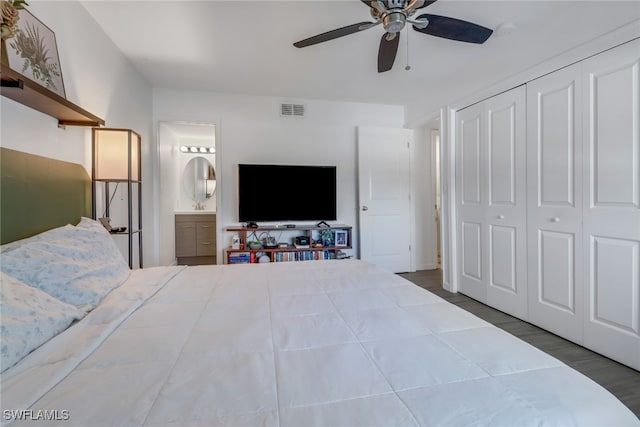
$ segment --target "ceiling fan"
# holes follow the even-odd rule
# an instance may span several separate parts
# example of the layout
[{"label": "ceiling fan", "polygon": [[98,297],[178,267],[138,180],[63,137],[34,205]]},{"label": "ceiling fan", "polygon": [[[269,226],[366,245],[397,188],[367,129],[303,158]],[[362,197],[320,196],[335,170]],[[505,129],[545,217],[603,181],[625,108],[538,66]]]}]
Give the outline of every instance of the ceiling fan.
[{"label": "ceiling fan", "polygon": [[443,38],[471,43],[482,44],[489,38],[493,30],[473,23],[454,18],[429,14],[423,14],[414,19],[411,18],[418,10],[433,4],[437,0],[360,0],[370,8],[370,13],[374,22],[366,21],[357,23],[319,34],[294,43],[295,47],[302,48],[338,38],[368,29],[378,25],[382,24],[385,31],[381,39],[378,54],[378,73],[387,72],[392,68],[396,55],[399,43],[400,33],[407,23],[412,24],[415,31],[426,34]]}]

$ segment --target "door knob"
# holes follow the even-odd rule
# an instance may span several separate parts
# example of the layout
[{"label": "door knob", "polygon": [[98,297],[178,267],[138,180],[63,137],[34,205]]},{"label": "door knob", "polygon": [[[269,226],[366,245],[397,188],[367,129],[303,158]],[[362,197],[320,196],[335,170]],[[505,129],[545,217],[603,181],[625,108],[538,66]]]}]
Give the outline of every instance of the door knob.
[{"label": "door knob", "polygon": [[503,219],[506,217],[503,215],[499,215],[498,214],[497,219]]},{"label": "door knob", "polygon": [[362,207],[362,211],[368,211],[368,206],[364,205]]},{"label": "door knob", "polygon": [[560,218],[556,217],[553,218],[552,217],[550,221],[556,223],[560,222]]}]

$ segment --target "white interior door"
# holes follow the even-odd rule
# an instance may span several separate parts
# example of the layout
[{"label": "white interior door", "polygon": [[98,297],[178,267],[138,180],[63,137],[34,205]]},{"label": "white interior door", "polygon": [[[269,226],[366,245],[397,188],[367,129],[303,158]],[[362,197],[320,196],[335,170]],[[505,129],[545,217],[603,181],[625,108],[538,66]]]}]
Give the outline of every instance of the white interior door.
[{"label": "white interior door", "polygon": [[456,112],[456,202],[458,214],[457,224],[459,271],[459,291],[481,302],[486,302],[486,279],[485,254],[484,249],[486,240],[485,207],[486,183],[484,179],[485,171],[484,151],[482,144],[484,130],[483,111],[485,106],[481,103]]},{"label": "white interior door", "polygon": [[582,343],[583,331],[582,223],[582,159],[580,63],[553,73],[527,84],[527,115],[528,215],[527,222],[528,260],[529,318],[531,322],[577,343]]},{"label": "white interior door", "polygon": [[584,251],[586,287],[585,303],[586,307],[584,342],[586,346],[640,370],[640,86],[640,42],[635,42],[584,61],[585,104],[584,115],[585,154],[584,159],[585,180],[584,193]]},{"label": "white interior door", "polygon": [[522,319],[527,320],[526,229],[526,133],[525,88],[521,86],[485,101],[486,144],[482,144],[487,151],[486,159],[487,183],[486,188],[488,192],[485,221],[487,226],[486,257],[487,303],[505,312]]},{"label": "white interior door", "polygon": [[410,249],[411,235],[410,222],[410,143],[412,139],[412,131],[404,128],[368,127],[358,127],[358,152],[360,247],[361,258],[393,272],[406,272],[411,270]]}]

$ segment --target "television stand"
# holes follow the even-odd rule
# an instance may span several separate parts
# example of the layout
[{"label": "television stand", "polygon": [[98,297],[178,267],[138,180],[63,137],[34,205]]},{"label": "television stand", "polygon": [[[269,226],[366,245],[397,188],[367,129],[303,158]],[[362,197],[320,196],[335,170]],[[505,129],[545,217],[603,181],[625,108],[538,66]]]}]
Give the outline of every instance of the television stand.
[{"label": "television stand", "polygon": [[[279,225],[267,226],[259,226],[252,228],[245,226],[234,226],[225,228],[227,232],[237,233],[240,239],[240,249],[227,249],[225,258],[226,264],[245,263],[258,263],[260,258],[267,256],[271,262],[340,259],[344,257],[342,250],[352,249],[352,227],[344,224],[329,225],[323,221],[314,225],[295,225],[295,228],[285,228]],[[263,232],[272,232],[285,233],[275,247],[264,247],[260,249],[249,249],[247,237],[255,233],[259,235]],[[310,243],[309,247],[295,247],[295,238],[305,236]]]}]

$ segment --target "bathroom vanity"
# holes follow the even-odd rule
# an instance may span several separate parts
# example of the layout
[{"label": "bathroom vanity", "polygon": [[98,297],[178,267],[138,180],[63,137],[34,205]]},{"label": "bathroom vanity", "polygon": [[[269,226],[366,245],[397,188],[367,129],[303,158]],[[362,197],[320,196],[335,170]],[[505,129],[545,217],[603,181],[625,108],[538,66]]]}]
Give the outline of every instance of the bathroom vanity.
[{"label": "bathroom vanity", "polygon": [[191,211],[188,213],[175,213],[175,248],[177,261],[179,265],[193,265],[216,264],[216,216],[215,212],[207,211]]}]

